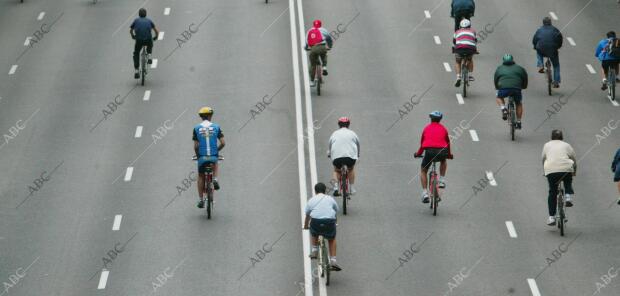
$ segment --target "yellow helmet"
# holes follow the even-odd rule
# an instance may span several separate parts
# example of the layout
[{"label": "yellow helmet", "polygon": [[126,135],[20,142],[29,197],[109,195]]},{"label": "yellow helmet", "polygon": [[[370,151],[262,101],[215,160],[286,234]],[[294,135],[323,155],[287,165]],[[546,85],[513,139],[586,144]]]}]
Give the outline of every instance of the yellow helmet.
[{"label": "yellow helmet", "polygon": [[207,106],[200,108],[199,113],[199,115],[209,115],[213,114],[213,109],[210,107],[205,107]]}]

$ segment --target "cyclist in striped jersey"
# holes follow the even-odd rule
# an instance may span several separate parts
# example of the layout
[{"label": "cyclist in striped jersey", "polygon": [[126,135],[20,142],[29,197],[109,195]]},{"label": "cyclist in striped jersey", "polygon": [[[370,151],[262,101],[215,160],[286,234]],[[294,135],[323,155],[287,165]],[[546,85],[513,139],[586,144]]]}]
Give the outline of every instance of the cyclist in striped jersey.
[{"label": "cyclist in striped jersey", "polygon": [[474,69],[473,56],[477,51],[477,39],[476,32],[471,27],[471,22],[467,19],[463,19],[460,23],[460,29],[455,32],[453,40],[453,50],[455,54],[455,60],[456,78],[455,87],[459,87],[461,83],[461,63],[462,59],[467,59],[469,62],[468,67],[469,73],[469,81],[475,80],[471,74]]}]

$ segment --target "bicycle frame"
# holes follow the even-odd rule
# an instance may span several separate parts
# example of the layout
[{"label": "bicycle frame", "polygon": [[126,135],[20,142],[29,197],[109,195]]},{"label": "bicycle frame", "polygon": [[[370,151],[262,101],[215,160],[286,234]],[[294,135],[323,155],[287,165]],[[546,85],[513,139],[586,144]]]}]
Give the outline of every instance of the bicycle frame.
[{"label": "bicycle frame", "polygon": [[545,69],[545,74],[547,79],[548,93],[550,95],[552,95],[552,82],[553,82],[551,70],[551,64],[550,59],[549,57],[545,57],[545,61],[544,65]]},{"label": "bicycle frame", "polygon": [[431,200],[430,203],[430,207],[433,211],[433,215],[436,216],[437,212],[438,203],[439,195],[439,179],[436,170],[436,162],[432,161],[431,165],[431,169],[428,174],[429,175],[428,180],[429,191]]},{"label": "bicycle frame", "polygon": [[340,170],[341,175],[340,182],[340,191],[343,198],[343,214],[346,215],[347,213],[347,201],[349,197],[350,193],[349,192],[349,182],[348,167],[345,165],[343,165]]},{"label": "bicycle frame", "polygon": [[560,180],[558,185],[558,193],[556,197],[557,208],[556,213],[556,221],[557,225],[560,230],[561,236],[564,236],[565,228],[566,216],[565,212],[564,197],[565,193],[563,185],[564,180]]}]

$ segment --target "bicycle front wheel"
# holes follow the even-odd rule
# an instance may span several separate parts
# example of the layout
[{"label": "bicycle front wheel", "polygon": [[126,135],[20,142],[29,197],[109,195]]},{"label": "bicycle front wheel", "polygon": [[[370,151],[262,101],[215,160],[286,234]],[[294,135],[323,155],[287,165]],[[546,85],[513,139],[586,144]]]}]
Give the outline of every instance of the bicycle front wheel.
[{"label": "bicycle front wheel", "polygon": [[616,84],[616,75],[615,70],[611,69],[610,68],[610,72],[608,80],[609,87],[608,85],[608,91],[609,99],[613,101],[615,100],[615,96],[616,94],[615,90]]},{"label": "bicycle front wheel", "polygon": [[546,68],[546,72],[548,91],[548,95],[552,96],[552,78],[551,69],[551,65],[549,60],[547,60],[545,64]]}]

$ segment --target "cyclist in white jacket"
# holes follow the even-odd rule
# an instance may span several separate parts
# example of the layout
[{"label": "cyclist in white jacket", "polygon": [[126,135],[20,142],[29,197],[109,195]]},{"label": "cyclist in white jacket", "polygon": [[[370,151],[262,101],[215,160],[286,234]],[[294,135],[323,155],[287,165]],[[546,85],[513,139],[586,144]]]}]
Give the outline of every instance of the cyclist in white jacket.
[{"label": "cyclist in white jacket", "polygon": [[[338,121],[339,129],[333,132],[330,138],[327,154],[331,159],[334,166],[333,176],[334,180],[340,180],[340,170],[343,165],[347,166],[349,170],[350,193],[355,194],[354,184],[355,182],[355,173],[354,168],[356,161],[359,157],[360,153],[360,144],[356,133],[349,129],[350,121],[348,117],[341,117]],[[339,196],[338,189],[338,182],[334,182],[334,196]]]}]

